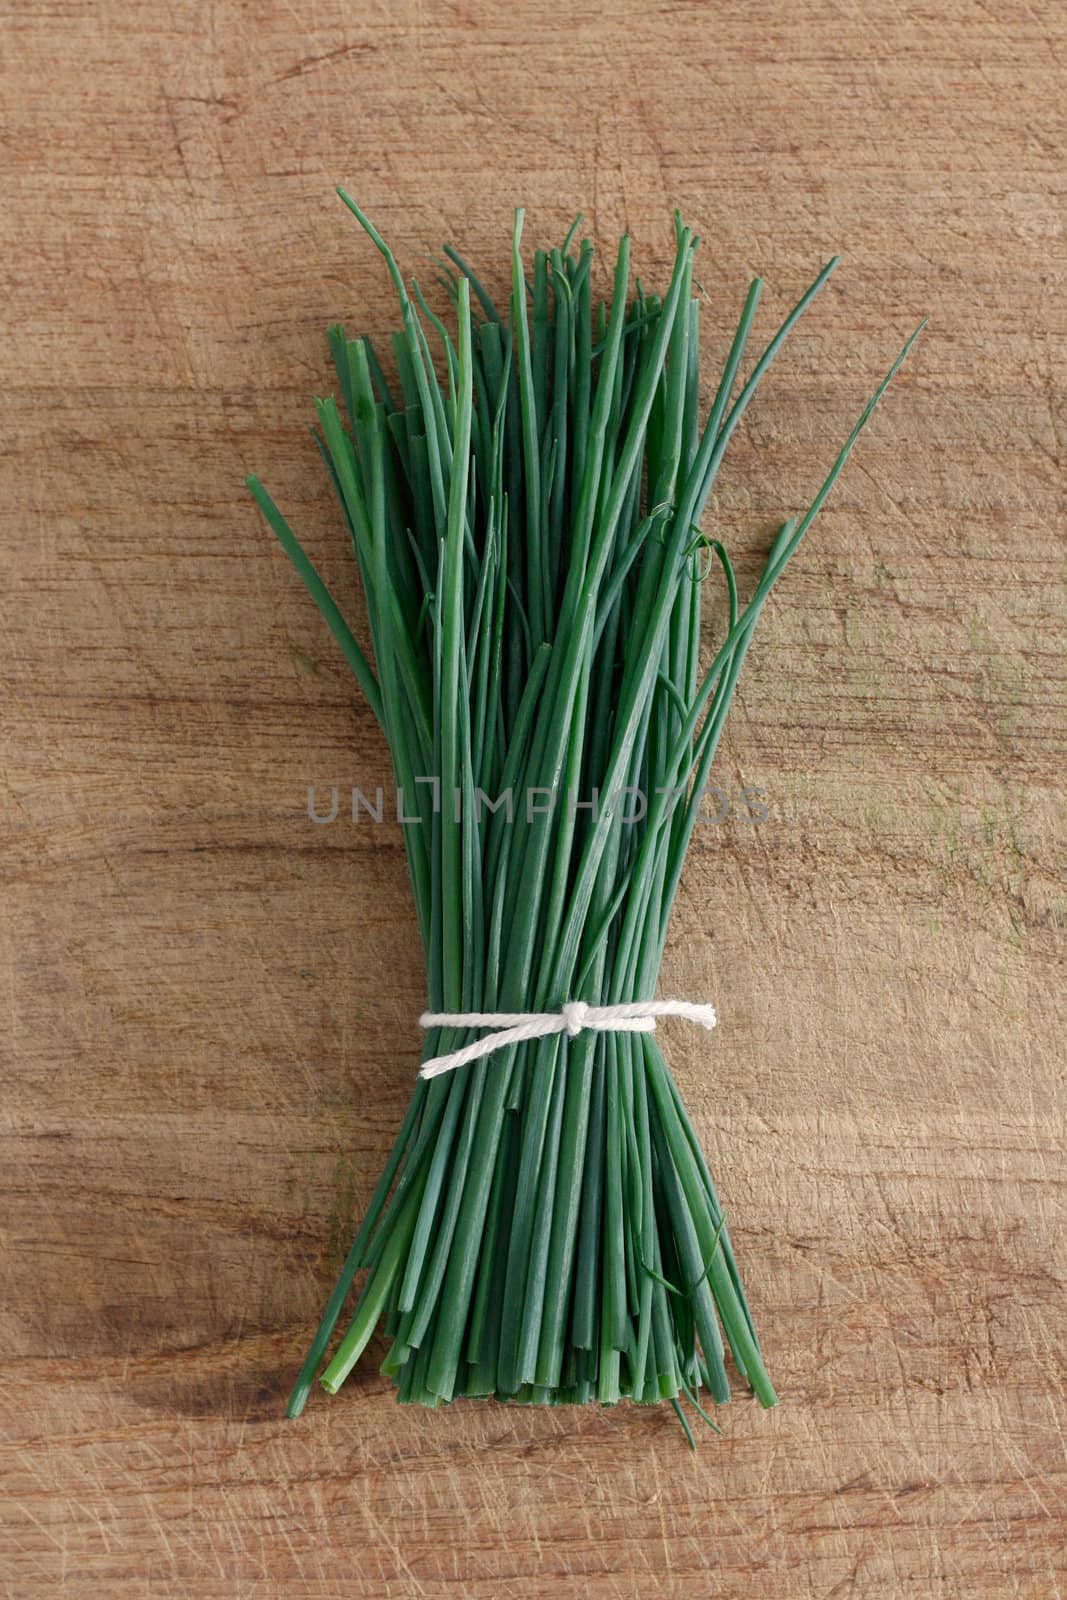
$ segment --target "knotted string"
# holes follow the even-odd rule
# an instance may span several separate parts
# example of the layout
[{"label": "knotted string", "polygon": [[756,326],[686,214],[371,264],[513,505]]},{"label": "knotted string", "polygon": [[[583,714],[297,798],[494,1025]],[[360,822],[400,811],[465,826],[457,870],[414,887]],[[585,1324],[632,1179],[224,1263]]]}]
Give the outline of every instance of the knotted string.
[{"label": "knotted string", "polygon": [[717,1019],[713,1006],[677,1000],[653,1000],[595,1007],[579,1000],[566,1002],[558,1012],[425,1013],[419,1018],[421,1028],[488,1028],[494,1030],[481,1039],[452,1052],[431,1058],[421,1065],[419,1077],[427,1079],[446,1073],[504,1048],[530,1040],[562,1033],[574,1040],[583,1031],[614,1032],[655,1032],[658,1017],[677,1016],[698,1024],[709,1030],[715,1027]]}]

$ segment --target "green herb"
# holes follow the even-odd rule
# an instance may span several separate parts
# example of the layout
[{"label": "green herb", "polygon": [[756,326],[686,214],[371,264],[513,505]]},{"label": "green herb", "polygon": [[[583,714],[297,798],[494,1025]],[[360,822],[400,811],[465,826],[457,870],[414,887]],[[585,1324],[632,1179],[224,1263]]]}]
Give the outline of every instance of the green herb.
[{"label": "green herb", "polygon": [[[869,403],[806,513],[783,524],[747,604],[741,605],[727,552],[700,527],[726,446],[784,338],[835,268],[829,262],[738,385],[762,284],[751,284],[706,422],[699,425],[699,306],[691,291],[695,236],[676,218],[676,261],[665,294],[630,293],[630,242],[620,241],[610,304],[592,304],[592,246],[572,228],[561,249],[535,252],[530,278],[520,255],[523,211],[515,213],[510,308],[504,316],[454,249],[444,272],[459,329],[455,340],[404,280],[386,243],[344,191],[340,194],[386,259],[400,302],[402,328],[393,341],[397,388],[390,387],[370,341],[329,330],[344,414],[333,399],[317,402],[317,439],[346,519],[367,600],[372,661],[360,646],[258,478],[247,483],[334,633],[386,736],[411,820],[403,833],[427,967],[431,1011],[555,1010],[567,999],[607,1004],[654,997],[673,898],[729,703],[763,603],[815,517],[910,341]],[[714,1184],[655,1036],[588,1033],[530,1041],[417,1085],[411,1106],[302,1368],[288,1410],[300,1414],[358,1272],[366,1273],[347,1328],[321,1379],[331,1394],[339,1388],[381,1323],[400,1400],[433,1406],[463,1395],[541,1404],[666,1400],[706,1419],[699,1396],[728,1400],[727,1359],[765,1407],[775,1403]],[[728,613],[713,661],[700,670],[700,612],[709,559],[724,575]],[[443,1029],[427,1035],[424,1058],[460,1047],[474,1035]],[[527,803],[537,790],[557,796],[551,810]],[[425,324],[442,344],[435,368]],[[486,807],[510,791],[514,809]]]}]

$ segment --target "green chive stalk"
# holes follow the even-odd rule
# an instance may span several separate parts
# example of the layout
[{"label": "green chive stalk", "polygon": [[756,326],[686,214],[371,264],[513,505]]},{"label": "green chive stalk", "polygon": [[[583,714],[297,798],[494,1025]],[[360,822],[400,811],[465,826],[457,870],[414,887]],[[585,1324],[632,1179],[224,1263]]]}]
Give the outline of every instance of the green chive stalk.
[{"label": "green chive stalk", "polygon": [[[875,392],[807,511],[783,524],[745,605],[724,547],[700,528],[727,444],[782,342],[836,267],[829,261],[738,385],[762,287],[752,283],[706,420],[699,408],[699,311],[691,280],[697,239],[677,217],[674,270],[662,296],[630,291],[630,240],[620,241],[610,302],[593,306],[591,244],[572,228],[561,248],[535,252],[530,275],[521,257],[522,210],[514,217],[511,302],[503,314],[458,252],[445,248],[456,337],[403,278],[385,241],[344,191],[340,195],[385,259],[401,305],[392,386],[369,339],[329,330],[341,401],[318,400],[316,437],[343,512],[367,600],[370,654],[357,641],[274,502],[255,476],[247,484],[329,625],[386,737],[405,804],[404,836],[433,1012],[551,1011],[576,998],[595,1005],[654,998],[674,894],[728,708],[762,605],[817,514],[912,339]],[[300,1414],[359,1274],[363,1284],[320,1381],[335,1393],[381,1325],[400,1400],[434,1406],[462,1395],[540,1404],[670,1401],[692,1439],[682,1402],[708,1422],[701,1393],[720,1405],[731,1396],[726,1359],[764,1407],[776,1403],[711,1174],[654,1035],[586,1033],[517,1045],[416,1085],[413,1100],[299,1375],[288,1410]],[[710,666],[700,664],[702,583],[714,566],[724,577],[728,614]],[[472,1032],[438,1028],[425,1038],[424,1060],[471,1042]],[[426,325],[442,346],[435,367]]]}]

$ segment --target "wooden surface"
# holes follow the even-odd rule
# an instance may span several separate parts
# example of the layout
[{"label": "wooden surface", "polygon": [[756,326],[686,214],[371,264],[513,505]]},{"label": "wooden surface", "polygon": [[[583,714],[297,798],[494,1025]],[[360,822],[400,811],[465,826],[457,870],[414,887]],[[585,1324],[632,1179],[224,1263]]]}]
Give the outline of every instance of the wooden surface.
[{"label": "wooden surface", "polygon": [[[268,0],[5,0],[0,221],[3,817],[3,1515],[0,1585],[5,1596],[554,1597],[887,1597],[1051,1600],[1063,1580],[1063,856],[1065,723],[1063,670],[1064,12],[1052,3],[578,4],[285,4]],[[787,349],[729,460],[712,513],[750,573],[775,521],[804,503],[903,336],[924,313],[931,325],[765,619],[720,758],[721,781],[766,790],[769,821],[702,830],[683,884],[663,989],[716,1001],[723,1022],[711,1045],[676,1027],[668,1048],[711,1155],[783,1404],[771,1415],[739,1401],[691,1458],[668,1414],[399,1410],[374,1370],[288,1425],[283,1395],[406,1103],[417,1058],[421,968],[397,829],[313,828],[304,815],[306,784],[381,782],[386,756],[341,661],[241,487],[258,469],[354,611],[356,590],[307,426],[311,395],[328,387],[327,322],[384,333],[394,321],[382,268],[331,192],[341,179],[356,192],[413,272],[448,238],[501,282],[513,203],[526,203],[530,241],[555,242],[578,207],[605,245],[629,226],[646,283],[663,271],[675,204],[700,231],[708,365],[721,353],[749,275],[767,277],[767,326],[835,248],[845,266]]]}]

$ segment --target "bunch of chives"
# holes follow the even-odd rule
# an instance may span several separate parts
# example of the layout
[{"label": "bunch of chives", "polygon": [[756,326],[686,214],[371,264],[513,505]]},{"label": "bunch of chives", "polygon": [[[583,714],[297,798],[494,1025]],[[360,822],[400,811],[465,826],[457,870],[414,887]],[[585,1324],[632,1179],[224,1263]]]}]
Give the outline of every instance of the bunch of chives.
[{"label": "bunch of chives", "polygon": [[[524,213],[515,213],[510,304],[503,313],[454,249],[445,270],[457,326],[456,338],[403,278],[385,241],[343,190],[340,194],[386,260],[402,312],[390,382],[369,339],[329,330],[342,402],[318,400],[316,437],[343,512],[367,600],[371,653],[363,651],[259,478],[248,485],[330,626],[384,732],[410,817],[403,830],[433,1012],[547,1011],[571,999],[606,1005],[654,997],[674,895],[730,700],[762,605],[820,508],[911,340],[867,406],[807,511],[780,527],[751,596],[742,606],[728,554],[700,525],[727,444],[780,345],[836,266],[828,263],[739,382],[762,283],[751,284],[707,418],[700,422],[698,303],[691,290],[696,237],[677,219],[674,269],[663,296],[630,291],[630,242],[620,241],[610,303],[594,303],[588,240],[534,253],[531,277],[519,253]],[[530,1041],[419,1083],[293,1391],[288,1413],[301,1412],[358,1274],[365,1274],[346,1329],[320,1381],[335,1393],[381,1323],[400,1400],[434,1406],[462,1395],[541,1404],[671,1401],[689,1432],[682,1406],[729,1400],[727,1361],[765,1407],[775,1402],[711,1174],[654,1035],[587,1031]],[[720,569],[729,604],[713,661],[700,668],[701,581]],[[443,1028],[426,1036],[424,1059],[457,1048],[479,1035]],[[441,345],[436,367],[427,328]]]}]

